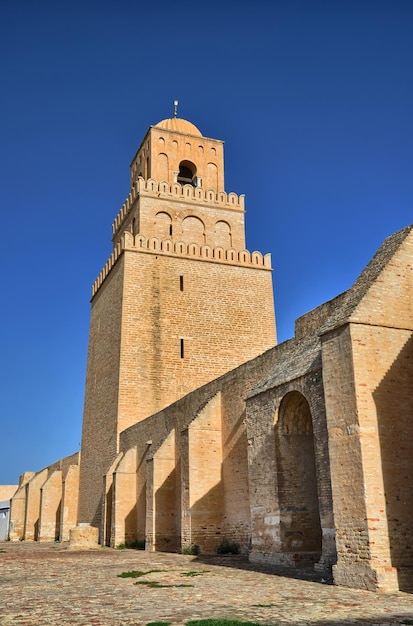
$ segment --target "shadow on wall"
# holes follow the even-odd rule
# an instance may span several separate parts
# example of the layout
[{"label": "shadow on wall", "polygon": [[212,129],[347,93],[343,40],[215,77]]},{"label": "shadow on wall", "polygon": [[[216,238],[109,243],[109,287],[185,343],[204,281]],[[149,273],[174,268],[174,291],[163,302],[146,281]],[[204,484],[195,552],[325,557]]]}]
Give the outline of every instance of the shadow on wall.
[{"label": "shadow on wall", "polygon": [[167,552],[177,552],[180,548],[180,523],[181,517],[180,502],[178,485],[177,480],[178,473],[176,467],[157,490],[155,496],[155,527],[156,551]]},{"label": "shadow on wall", "polygon": [[55,519],[55,541],[59,541],[60,539],[60,531],[62,512],[62,500],[60,500],[58,506],[56,510]]},{"label": "shadow on wall", "polygon": [[[248,486],[246,482],[246,467],[242,477],[241,472],[236,473],[240,462],[247,463],[245,449],[240,452],[240,443],[244,443],[245,433],[240,438],[232,437],[230,453],[221,461],[209,468],[205,465],[209,458],[204,456],[204,450],[192,449],[189,459],[188,475],[182,478],[180,462],[155,491],[154,540],[155,549],[159,551],[174,552],[192,545],[198,545],[202,554],[214,555],[224,540],[239,544],[243,553],[247,553],[249,541],[249,520],[245,516],[249,514],[248,501]],[[202,436],[207,436],[207,432],[202,431]],[[217,453],[221,458],[221,449]]]},{"label": "shadow on wall", "polygon": [[301,552],[313,553],[313,557],[316,562],[320,559],[322,551],[322,538],[317,487],[316,466],[312,418],[309,405],[305,397],[297,391],[290,391],[282,400],[279,412],[279,419],[275,427],[276,461],[278,480],[278,493],[280,513],[280,528],[281,550],[288,553]]},{"label": "shadow on wall", "polygon": [[386,510],[392,566],[398,569],[399,586],[401,591],[413,592],[413,486],[412,482],[413,470],[413,335],[407,342],[373,394],[376,407],[386,505]]}]

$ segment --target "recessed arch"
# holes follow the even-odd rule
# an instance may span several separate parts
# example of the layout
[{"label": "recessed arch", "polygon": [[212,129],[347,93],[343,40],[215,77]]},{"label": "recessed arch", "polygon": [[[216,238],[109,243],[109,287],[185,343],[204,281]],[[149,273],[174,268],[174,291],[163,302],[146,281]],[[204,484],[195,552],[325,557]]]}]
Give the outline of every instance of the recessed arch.
[{"label": "recessed arch", "polygon": [[169,238],[172,234],[172,219],[170,215],[166,212],[158,212],[155,216],[155,229],[156,235],[161,239]]},{"label": "recessed arch", "polygon": [[205,242],[205,226],[202,220],[195,216],[188,216],[183,219],[182,225],[182,232],[184,241],[188,243],[195,243],[202,246]]},{"label": "recessed arch", "polygon": [[232,241],[231,228],[228,222],[221,220],[215,223],[215,228],[214,243],[216,247],[222,247],[225,249],[232,248]]},{"label": "recessed arch", "polygon": [[280,404],[278,412],[278,419],[275,425],[275,434],[278,492],[280,511],[280,537],[283,552],[300,554],[303,561],[318,561],[321,555],[322,545],[322,536],[320,518],[313,430],[311,410],[308,402],[304,395],[298,391],[291,391],[285,395]]},{"label": "recessed arch", "polygon": [[207,181],[206,188],[211,189],[217,191],[218,189],[218,170],[217,165],[211,162],[207,163],[207,177],[206,175]]},{"label": "recessed arch", "polygon": [[304,435],[313,433],[312,426],[311,411],[307,400],[299,391],[290,391],[283,399],[280,405],[278,424],[281,434],[286,435]]},{"label": "recessed arch", "polygon": [[158,181],[169,181],[169,160],[167,154],[160,152],[157,158],[157,175]]}]

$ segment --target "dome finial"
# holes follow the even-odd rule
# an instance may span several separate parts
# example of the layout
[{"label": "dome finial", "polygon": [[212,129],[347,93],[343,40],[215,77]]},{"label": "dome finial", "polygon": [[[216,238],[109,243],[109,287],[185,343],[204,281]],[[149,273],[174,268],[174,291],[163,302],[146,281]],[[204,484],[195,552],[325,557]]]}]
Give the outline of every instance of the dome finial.
[{"label": "dome finial", "polygon": [[174,118],[178,117],[177,116],[177,109],[179,102],[179,101],[175,99],[173,105],[174,103]]}]

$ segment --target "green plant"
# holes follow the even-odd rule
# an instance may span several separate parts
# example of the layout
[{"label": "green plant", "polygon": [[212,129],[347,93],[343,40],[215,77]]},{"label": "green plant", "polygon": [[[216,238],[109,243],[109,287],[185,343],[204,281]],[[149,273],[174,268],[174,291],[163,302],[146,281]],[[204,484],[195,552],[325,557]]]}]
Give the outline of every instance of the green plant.
[{"label": "green plant", "polygon": [[217,547],[217,554],[225,555],[229,554],[236,555],[240,553],[240,548],[239,544],[234,542],[230,542],[226,539],[224,539],[221,544]]},{"label": "green plant", "polygon": [[205,570],[201,571],[193,571],[183,572],[182,571],[181,576],[194,577],[203,575],[205,573],[209,572],[209,570]]},{"label": "green plant", "polygon": [[134,570],[126,572],[124,572],[118,575],[118,577],[127,578],[138,578],[146,575],[151,573],[155,573],[163,571],[164,570],[155,569],[151,570],[145,571]]},{"label": "green plant", "polygon": [[152,588],[163,588],[182,587],[193,587],[193,585],[187,584],[162,584],[156,581],[138,581],[133,584],[136,585],[143,585]]},{"label": "green plant", "polygon": [[190,544],[192,545],[182,547],[179,553],[186,555],[199,555],[200,553],[200,546],[196,544]]},{"label": "green plant", "polygon": [[167,622],[160,621],[156,622],[150,622],[145,626],[170,626],[171,622]]},{"label": "green plant", "polygon": [[[245,622],[237,620],[215,619],[204,619],[200,620],[195,620],[186,622],[186,626],[270,626],[261,623],[251,622]],[[274,622],[271,626],[277,626]]]}]

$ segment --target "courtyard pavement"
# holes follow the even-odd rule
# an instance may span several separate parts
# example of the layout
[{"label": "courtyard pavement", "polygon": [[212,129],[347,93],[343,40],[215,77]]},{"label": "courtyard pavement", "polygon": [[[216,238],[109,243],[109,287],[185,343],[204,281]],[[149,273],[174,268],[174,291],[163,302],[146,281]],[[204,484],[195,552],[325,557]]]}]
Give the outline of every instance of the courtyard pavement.
[{"label": "courtyard pavement", "polygon": [[[387,595],[336,587],[304,570],[293,570],[287,576],[279,571],[266,569],[258,570],[241,557],[198,557],[172,554],[102,548],[90,551],[72,551],[64,544],[20,542],[0,542],[0,625],[53,626],[69,625],[96,626],[121,626],[144,625],[156,621],[170,622],[174,625],[183,624],[190,620],[213,618],[253,621],[270,625],[306,625],[331,626],[361,624],[368,625],[413,624],[413,594],[402,593]],[[119,573],[133,571],[161,570],[136,578],[121,578]],[[145,581],[167,586],[154,587],[136,583]]]}]

